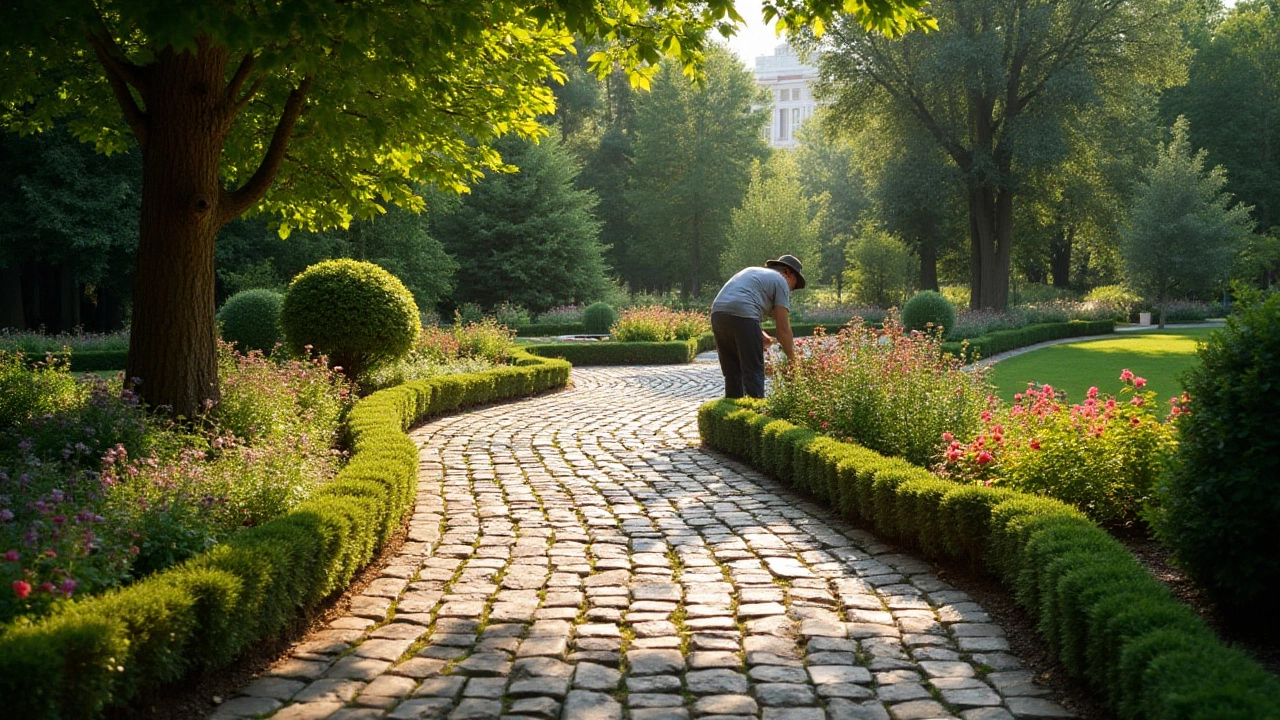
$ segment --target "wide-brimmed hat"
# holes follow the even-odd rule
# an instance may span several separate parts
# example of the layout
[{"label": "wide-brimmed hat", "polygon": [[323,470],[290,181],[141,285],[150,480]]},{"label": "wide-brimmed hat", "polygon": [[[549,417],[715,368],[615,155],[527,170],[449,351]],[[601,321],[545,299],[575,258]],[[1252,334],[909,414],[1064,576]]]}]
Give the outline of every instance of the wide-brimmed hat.
[{"label": "wide-brimmed hat", "polygon": [[806,285],[806,281],[802,273],[802,263],[793,255],[788,254],[782,256],[775,260],[769,260],[764,264],[768,267],[773,267],[782,266],[794,272],[797,277],[797,283],[795,289],[803,289]]}]

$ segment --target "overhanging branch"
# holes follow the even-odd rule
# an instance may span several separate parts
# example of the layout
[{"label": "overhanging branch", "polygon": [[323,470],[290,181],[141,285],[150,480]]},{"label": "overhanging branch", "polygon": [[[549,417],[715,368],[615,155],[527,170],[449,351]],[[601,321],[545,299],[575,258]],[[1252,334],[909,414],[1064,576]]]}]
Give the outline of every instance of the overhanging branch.
[{"label": "overhanging branch", "polygon": [[255,173],[239,188],[233,191],[223,191],[219,204],[219,215],[221,223],[225,223],[244,213],[264,196],[275,178],[286,153],[291,136],[305,104],[306,98],[314,77],[309,74],[289,95],[266,152]]},{"label": "overhanging branch", "polygon": [[109,33],[102,35],[90,33],[88,39],[99,62],[103,67],[108,81],[126,120],[138,141],[141,148],[145,150],[147,138],[147,116],[137,103],[129,88],[130,84],[142,91],[140,69],[121,56],[117,55],[118,49]]}]

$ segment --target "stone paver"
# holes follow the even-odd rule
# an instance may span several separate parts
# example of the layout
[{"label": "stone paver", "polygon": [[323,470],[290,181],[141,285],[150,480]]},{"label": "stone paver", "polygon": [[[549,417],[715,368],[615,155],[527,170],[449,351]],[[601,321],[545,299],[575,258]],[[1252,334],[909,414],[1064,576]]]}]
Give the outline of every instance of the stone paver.
[{"label": "stone paver", "polygon": [[419,486],[406,542],[375,582],[353,600],[349,613],[299,642],[285,659],[217,708],[211,717],[335,718],[537,718],[541,720],[866,719],[1062,717],[1068,714],[1009,651],[1003,632],[971,598],[940,580],[930,568],[750,469],[700,448],[695,409],[721,390],[717,367],[700,363],[680,367],[575,369],[569,391],[433,420],[411,432],[420,449]]}]

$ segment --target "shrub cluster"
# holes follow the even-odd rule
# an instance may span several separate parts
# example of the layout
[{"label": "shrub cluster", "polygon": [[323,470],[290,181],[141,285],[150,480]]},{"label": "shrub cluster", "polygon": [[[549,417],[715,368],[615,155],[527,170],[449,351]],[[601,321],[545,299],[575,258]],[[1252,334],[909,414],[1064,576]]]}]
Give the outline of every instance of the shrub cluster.
[{"label": "shrub cluster", "polygon": [[575,304],[557,306],[538,314],[534,323],[540,325],[554,325],[581,324],[584,319],[584,309]]},{"label": "shrub cluster", "polygon": [[582,322],[575,323],[553,324],[539,323],[517,327],[516,334],[520,337],[552,337],[564,335],[580,335],[588,332]]},{"label": "shrub cluster", "polygon": [[1179,464],[1158,493],[1161,510],[1153,519],[1158,535],[1203,588],[1235,619],[1252,623],[1268,620],[1274,632],[1278,623],[1274,617],[1259,618],[1258,608],[1269,606],[1269,599],[1280,582],[1280,457],[1280,424],[1276,420],[1275,394],[1280,376],[1280,294],[1272,294],[1264,300],[1252,299],[1198,350],[1201,363],[1186,374],[1184,384],[1191,397],[1188,413],[1179,402]]},{"label": "shrub cluster", "polygon": [[1099,393],[1096,387],[1090,388],[1083,402],[1070,405],[1059,399],[1051,386],[1034,387],[1015,395],[1015,404],[1006,407],[993,397],[976,436],[945,434],[942,439],[949,443],[940,471],[958,480],[1007,487],[1068,502],[1099,522],[1134,521],[1147,503],[1176,445],[1173,425],[1159,416],[1154,392],[1140,392],[1146,381],[1125,369],[1120,377],[1124,385],[1119,398]]},{"label": "shrub cluster", "polygon": [[409,353],[401,360],[383,365],[367,373],[364,384],[369,388],[378,389],[448,374],[478,372],[508,361],[516,348],[513,332],[493,319],[483,319],[477,322],[464,322],[459,319],[452,327],[446,328],[432,325],[424,326]]},{"label": "shrub cluster", "polygon": [[773,376],[773,389],[769,401],[769,414],[839,437],[850,438],[870,448],[926,466],[938,458],[942,433],[949,431],[966,437],[976,430],[987,401],[987,387],[983,370],[965,371],[960,361],[939,351],[940,333],[904,332],[891,316],[880,331],[854,323],[833,337],[822,336],[802,344],[795,361],[781,366],[771,363],[768,369]]},{"label": "shrub cluster", "polygon": [[326,356],[350,378],[358,381],[366,371],[379,365],[400,359],[410,350],[421,329],[418,309],[410,292],[397,278],[375,264],[346,259],[324,261],[308,268],[293,279],[285,295],[281,311],[281,324],[291,351],[304,356],[312,350]]},{"label": "shrub cluster", "polygon": [[979,337],[1001,331],[1016,330],[1033,325],[1078,321],[1093,321],[1110,320],[1123,322],[1129,320],[1129,305],[1123,302],[1104,300],[1092,300],[1083,302],[1065,301],[1054,301],[1015,306],[1004,312],[985,310],[964,310],[957,315],[955,325],[946,332],[946,339],[954,341]]},{"label": "shrub cluster", "polygon": [[611,341],[597,342],[540,344],[525,346],[527,351],[537,356],[561,358],[579,366],[602,365],[658,365],[691,363],[699,353],[714,349],[714,338],[709,333],[689,340],[658,342],[619,342]]},{"label": "shrub cluster", "polygon": [[273,290],[258,288],[239,292],[227,299],[217,315],[217,319],[223,340],[237,346],[240,351],[246,353],[252,350],[269,353],[280,338],[280,315],[283,296]]},{"label": "shrub cluster", "polygon": [[620,342],[661,342],[693,339],[710,332],[710,324],[707,315],[700,312],[671,310],[660,306],[633,307],[624,311],[610,330],[613,340]]},{"label": "shrub cluster", "polygon": [[1073,508],[1062,503],[1001,488],[959,484],[936,477],[925,469],[760,413],[760,402],[720,400],[702,406],[698,420],[704,444],[744,459],[802,491],[808,492],[885,536],[914,547],[925,555],[980,562],[996,574],[1037,622],[1039,630],[1069,673],[1092,683],[1106,703],[1122,718],[1193,718],[1205,720],[1280,717],[1280,681],[1239,652],[1224,646],[1204,623],[1146,571],[1123,546]]},{"label": "shrub cluster", "polygon": [[1018,329],[998,331],[963,341],[951,341],[941,344],[944,351],[970,362],[1011,350],[1052,340],[1114,333],[1115,320],[1074,321],[1060,322],[1029,325]]},{"label": "shrub cluster", "polygon": [[923,332],[935,328],[941,328],[943,332],[951,330],[955,326],[956,314],[955,308],[944,296],[937,292],[926,290],[918,293],[905,303],[901,312],[901,322],[906,329]]},{"label": "shrub cluster", "polygon": [[417,448],[404,432],[415,421],[464,406],[563,386],[569,378],[569,364],[516,353],[513,365],[475,374],[440,377],[379,391],[360,401],[348,415],[352,457],[337,477],[285,516],[241,532],[206,553],[124,589],[65,606],[39,621],[14,623],[0,630],[0,693],[7,711],[23,717],[95,717],[108,707],[125,704],[141,690],[178,679],[190,671],[224,665],[248,647],[281,631],[298,613],[343,587],[398,527],[411,507],[416,483]]},{"label": "shrub cluster", "polygon": [[0,351],[0,431],[10,428],[37,416],[52,414],[67,410],[83,403],[86,389],[71,376],[67,362],[51,356],[47,361],[29,363],[22,352]]}]

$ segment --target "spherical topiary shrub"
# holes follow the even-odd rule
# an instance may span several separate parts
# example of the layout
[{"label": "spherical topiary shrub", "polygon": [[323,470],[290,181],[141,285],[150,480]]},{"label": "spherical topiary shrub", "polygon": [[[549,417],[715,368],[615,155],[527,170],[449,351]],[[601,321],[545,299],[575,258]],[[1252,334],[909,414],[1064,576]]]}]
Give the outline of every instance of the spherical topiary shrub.
[{"label": "spherical topiary shrub", "polygon": [[401,281],[375,264],[347,259],[323,261],[306,269],[291,281],[283,300],[281,324],[288,345],[294,352],[303,353],[308,345],[313,351],[327,355],[332,366],[342,368],[347,377],[357,380],[368,370],[381,364],[399,359],[408,353],[420,331],[419,312],[411,294]]},{"label": "spherical topiary shrub", "polygon": [[955,322],[955,308],[941,293],[926,290],[920,292],[906,302],[901,312],[902,325],[908,330],[914,330],[925,331],[931,322],[935,327],[947,329],[952,328]]},{"label": "spherical topiary shrub", "polygon": [[585,309],[583,319],[584,328],[587,333],[598,334],[607,334],[617,319],[617,313],[611,306],[603,302],[596,302]]},{"label": "spherical topiary shrub", "polygon": [[223,340],[235,344],[238,350],[245,353],[255,349],[267,353],[272,349],[280,338],[280,317],[283,295],[272,290],[260,288],[241,291],[229,297],[217,314],[217,319]]},{"label": "spherical topiary shrub", "polygon": [[1280,621],[1256,610],[1266,605],[1280,586],[1280,540],[1276,540],[1280,517],[1280,424],[1276,420],[1275,394],[1280,376],[1280,293],[1261,301],[1253,300],[1228,320],[1225,328],[1212,334],[1197,351],[1200,361],[1181,378],[1190,402],[1174,403],[1179,433],[1177,461],[1158,490],[1153,519],[1157,535],[1194,579],[1240,627],[1280,634]]}]

